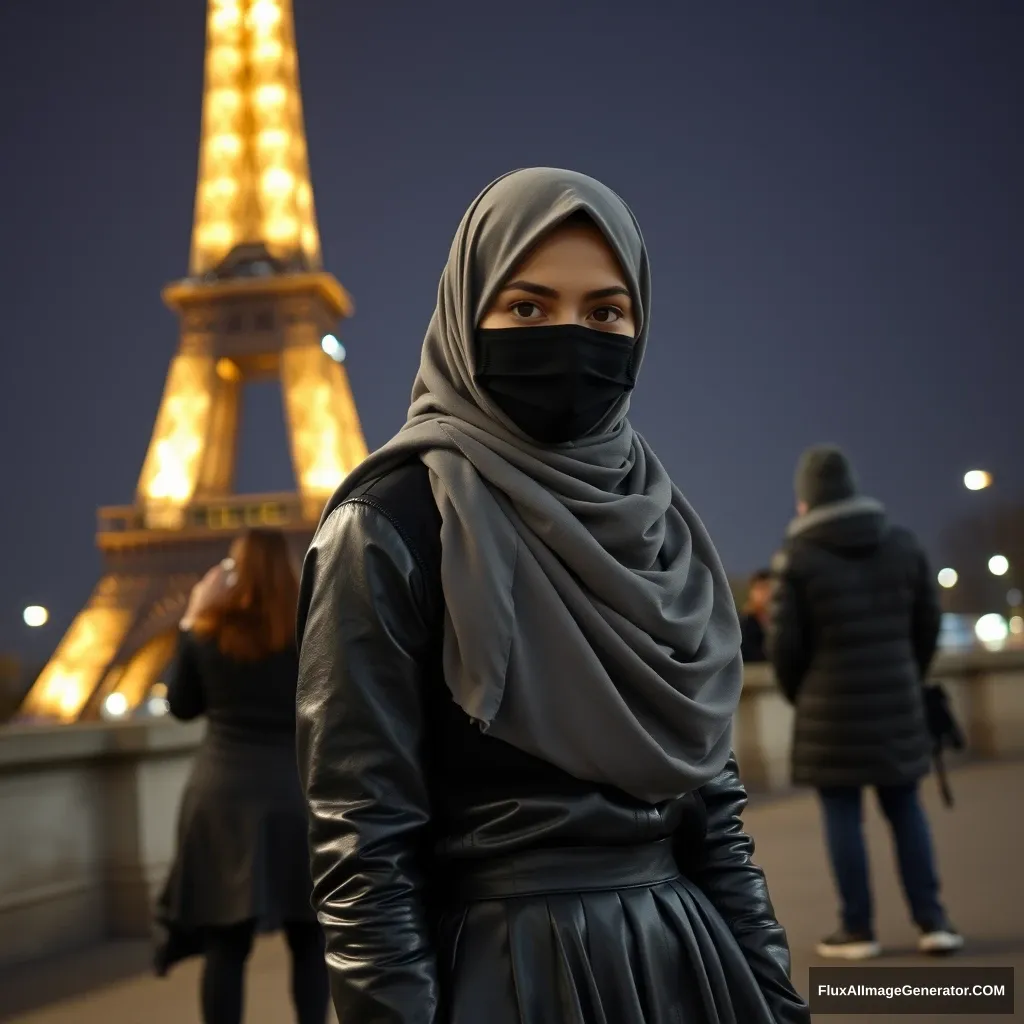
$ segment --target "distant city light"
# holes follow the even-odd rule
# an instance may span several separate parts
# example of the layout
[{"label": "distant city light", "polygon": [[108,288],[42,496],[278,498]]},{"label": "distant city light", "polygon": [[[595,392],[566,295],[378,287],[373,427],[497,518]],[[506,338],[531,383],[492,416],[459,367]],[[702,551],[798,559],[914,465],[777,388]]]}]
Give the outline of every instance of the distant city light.
[{"label": "distant city light", "polygon": [[169,713],[169,703],[167,699],[167,687],[164,682],[158,681],[151,687],[148,698],[146,702],[146,707],[149,714],[154,717],[161,717]]},{"label": "distant city light", "polygon": [[117,692],[113,692],[106,697],[103,704],[103,709],[106,716],[113,718],[119,718],[125,715],[128,709],[128,701],[124,694]]},{"label": "distant city light", "polygon": [[328,334],[323,337],[321,344],[323,350],[326,354],[339,363],[344,361],[346,356],[345,348],[342,344],[334,335]]},{"label": "distant city light", "polygon": [[1004,617],[996,613],[991,613],[980,617],[975,625],[975,635],[980,642],[987,646],[997,646],[1005,641],[1009,631],[1008,625]]},{"label": "distant city light", "polygon": [[32,605],[25,608],[23,612],[23,621],[30,627],[36,628],[45,625],[49,618],[49,612],[45,607],[41,606]]},{"label": "distant city light", "polygon": [[1015,635],[1019,635],[1024,633],[1024,616],[1016,615],[1009,620],[1009,631]]},{"label": "distant city light", "polygon": [[1007,592],[1007,602],[1010,607],[1015,608],[1020,606],[1024,601],[1024,595],[1021,590],[1017,588],[1014,588]]},{"label": "distant city light", "polygon": [[967,489],[973,491],[983,490],[992,484],[992,477],[988,472],[981,470],[971,470],[964,475],[964,484]]},{"label": "distant city light", "polygon": [[958,574],[953,568],[943,568],[938,574],[938,583],[944,588],[948,589],[954,587],[958,581]]},{"label": "distant city light", "polygon": [[1009,561],[1004,555],[994,555],[989,559],[988,566],[990,572],[996,576],[1003,576],[1009,571]]}]

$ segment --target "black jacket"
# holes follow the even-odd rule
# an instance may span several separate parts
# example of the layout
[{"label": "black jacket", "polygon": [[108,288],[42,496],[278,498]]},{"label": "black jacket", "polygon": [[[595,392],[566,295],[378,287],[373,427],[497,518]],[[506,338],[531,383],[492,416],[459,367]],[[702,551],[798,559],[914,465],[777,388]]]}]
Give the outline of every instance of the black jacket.
[{"label": "black jacket", "polygon": [[179,632],[176,655],[170,670],[167,697],[171,714],[184,722],[206,714],[210,734],[220,738],[282,742],[293,744],[295,729],[295,696],[297,672],[297,653],[293,646],[255,661],[240,661],[219,652],[215,639],[200,637],[193,633]]},{"label": "black jacket", "polygon": [[742,641],[741,648],[742,660],[746,664],[762,663],[766,661],[765,642],[765,633],[761,622],[754,614],[746,613],[741,616],[740,620]]},{"label": "black jacket", "polygon": [[913,781],[929,772],[930,748],[921,688],[937,646],[941,616],[936,587],[925,555],[910,531],[888,524],[880,505],[863,497],[820,507],[793,523],[785,546],[773,564],[775,584],[768,638],[769,655],[781,688],[796,710],[792,756],[793,783],[815,786],[902,784]]},{"label": "black jacket", "polygon": [[[788,982],[789,951],[739,817],[747,801],[733,762],[704,790],[654,808],[623,793],[582,781],[481,732],[452,700],[442,675],[443,600],[440,579],[440,521],[425,468],[417,460],[384,476],[338,506],[321,525],[304,565],[300,597],[299,763],[310,811],[314,903],[325,930],[334,1001],[340,1019],[391,1024],[433,1024],[453,1020],[520,1021],[511,984],[528,984],[544,1019],[553,1019],[569,990],[586,1000],[585,965],[567,966],[551,946],[551,922],[568,914],[561,941],[573,945],[586,907],[582,895],[575,901],[516,899],[508,912],[487,901],[456,912],[445,887],[481,867],[540,852],[549,862],[566,849],[622,850],[674,842],[678,863],[714,908],[750,984],[725,993],[749,1024],[808,1021],[806,1006]],[[588,940],[613,957],[630,928],[614,893],[610,904],[587,918]],[[631,955],[642,958],[652,935],[668,958],[672,940],[654,919],[639,927]],[[685,976],[682,954],[663,966],[674,985]],[[677,1011],[678,1024],[703,1024],[720,1018]],[[547,975],[560,961],[568,979],[555,983]],[[669,983],[644,998],[672,999]],[[534,956],[542,958],[536,970],[521,965]],[[616,1024],[635,1020],[623,1010]],[[728,979],[726,968],[707,973]]]}]

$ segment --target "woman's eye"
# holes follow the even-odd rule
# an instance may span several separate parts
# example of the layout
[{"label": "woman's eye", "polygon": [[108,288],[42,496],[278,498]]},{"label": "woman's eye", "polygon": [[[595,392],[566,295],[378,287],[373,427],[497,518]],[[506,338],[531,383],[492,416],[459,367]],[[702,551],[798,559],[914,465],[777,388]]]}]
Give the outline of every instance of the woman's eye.
[{"label": "woman's eye", "polygon": [[623,318],[622,311],[615,307],[608,306],[595,309],[591,315],[598,322],[604,324],[613,324]]},{"label": "woman's eye", "polygon": [[522,319],[534,319],[541,314],[541,310],[535,303],[528,301],[521,301],[515,303],[510,307],[512,312],[518,317]]}]

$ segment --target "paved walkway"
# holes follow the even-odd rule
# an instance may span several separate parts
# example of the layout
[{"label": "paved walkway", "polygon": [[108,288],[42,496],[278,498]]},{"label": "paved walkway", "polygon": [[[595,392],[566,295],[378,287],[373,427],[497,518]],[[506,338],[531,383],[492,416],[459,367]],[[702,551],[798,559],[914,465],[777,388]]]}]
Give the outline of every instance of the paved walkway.
[{"label": "paved walkway", "polygon": [[[949,812],[940,806],[932,779],[925,784],[950,911],[969,942],[956,964],[986,966],[1009,965],[1024,969],[1024,764],[979,764],[956,771],[953,782],[958,807]],[[145,975],[146,948],[139,944],[122,943],[0,978],[0,1019],[20,1024],[192,1024],[196,1021],[197,964],[186,964],[162,982]],[[788,929],[794,952],[794,978],[806,992],[809,966],[818,963],[812,952],[815,941],[834,924],[834,901],[822,849],[816,805],[803,795],[758,804],[748,812],[747,825],[758,844],[758,859],[766,869],[779,916]],[[880,817],[872,806],[869,826],[880,936],[890,954],[879,964],[927,963],[913,953],[915,933],[907,921]],[[246,1024],[283,1024],[292,1020],[287,998],[287,968],[281,944],[271,939],[258,946],[249,975]],[[876,1016],[869,1018],[838,1015],[819,1018],[841,1024],[867,1019],[877,1024],[913,1024],[931,1019],[915,1015]],[[1017,995],[1017,1014],[999,1020],[1024,1020],[1024,995]],[[948,1016],[940,1020],[971,1021],[971,1016]],[[1016,981],[1024,986],[1024,970]]]}]

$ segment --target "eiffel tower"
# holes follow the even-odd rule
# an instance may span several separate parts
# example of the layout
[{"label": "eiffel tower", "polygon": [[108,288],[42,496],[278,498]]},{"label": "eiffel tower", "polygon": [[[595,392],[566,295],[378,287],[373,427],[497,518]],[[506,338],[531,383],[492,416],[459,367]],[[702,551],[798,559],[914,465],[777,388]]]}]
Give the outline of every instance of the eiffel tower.
[{"label": "eiffel tower", "polygon": [[[132,506],[99,509],[97,537],[105,572],[23,702],[21,718],[67,722],[95,719],[112,693],[129,713],[148,699],[173,654],[177,624],[193,584],[225,554],[233,537],[246,526],[271,526],[285,530],[297,557],[305,551],[327,496],[368,453],[335,334],[337,321],[353,313],[352,302],[337,280],[323,269],[310,179],[290,0],[208,0],[200,159],[188,278],[166,286],[162,297],[180,320],[180,344],[174,354]],[[270,377],[280,379],[296,487],[295,493],[237,496],[233,485],[241,396],[246,382]]]}]

